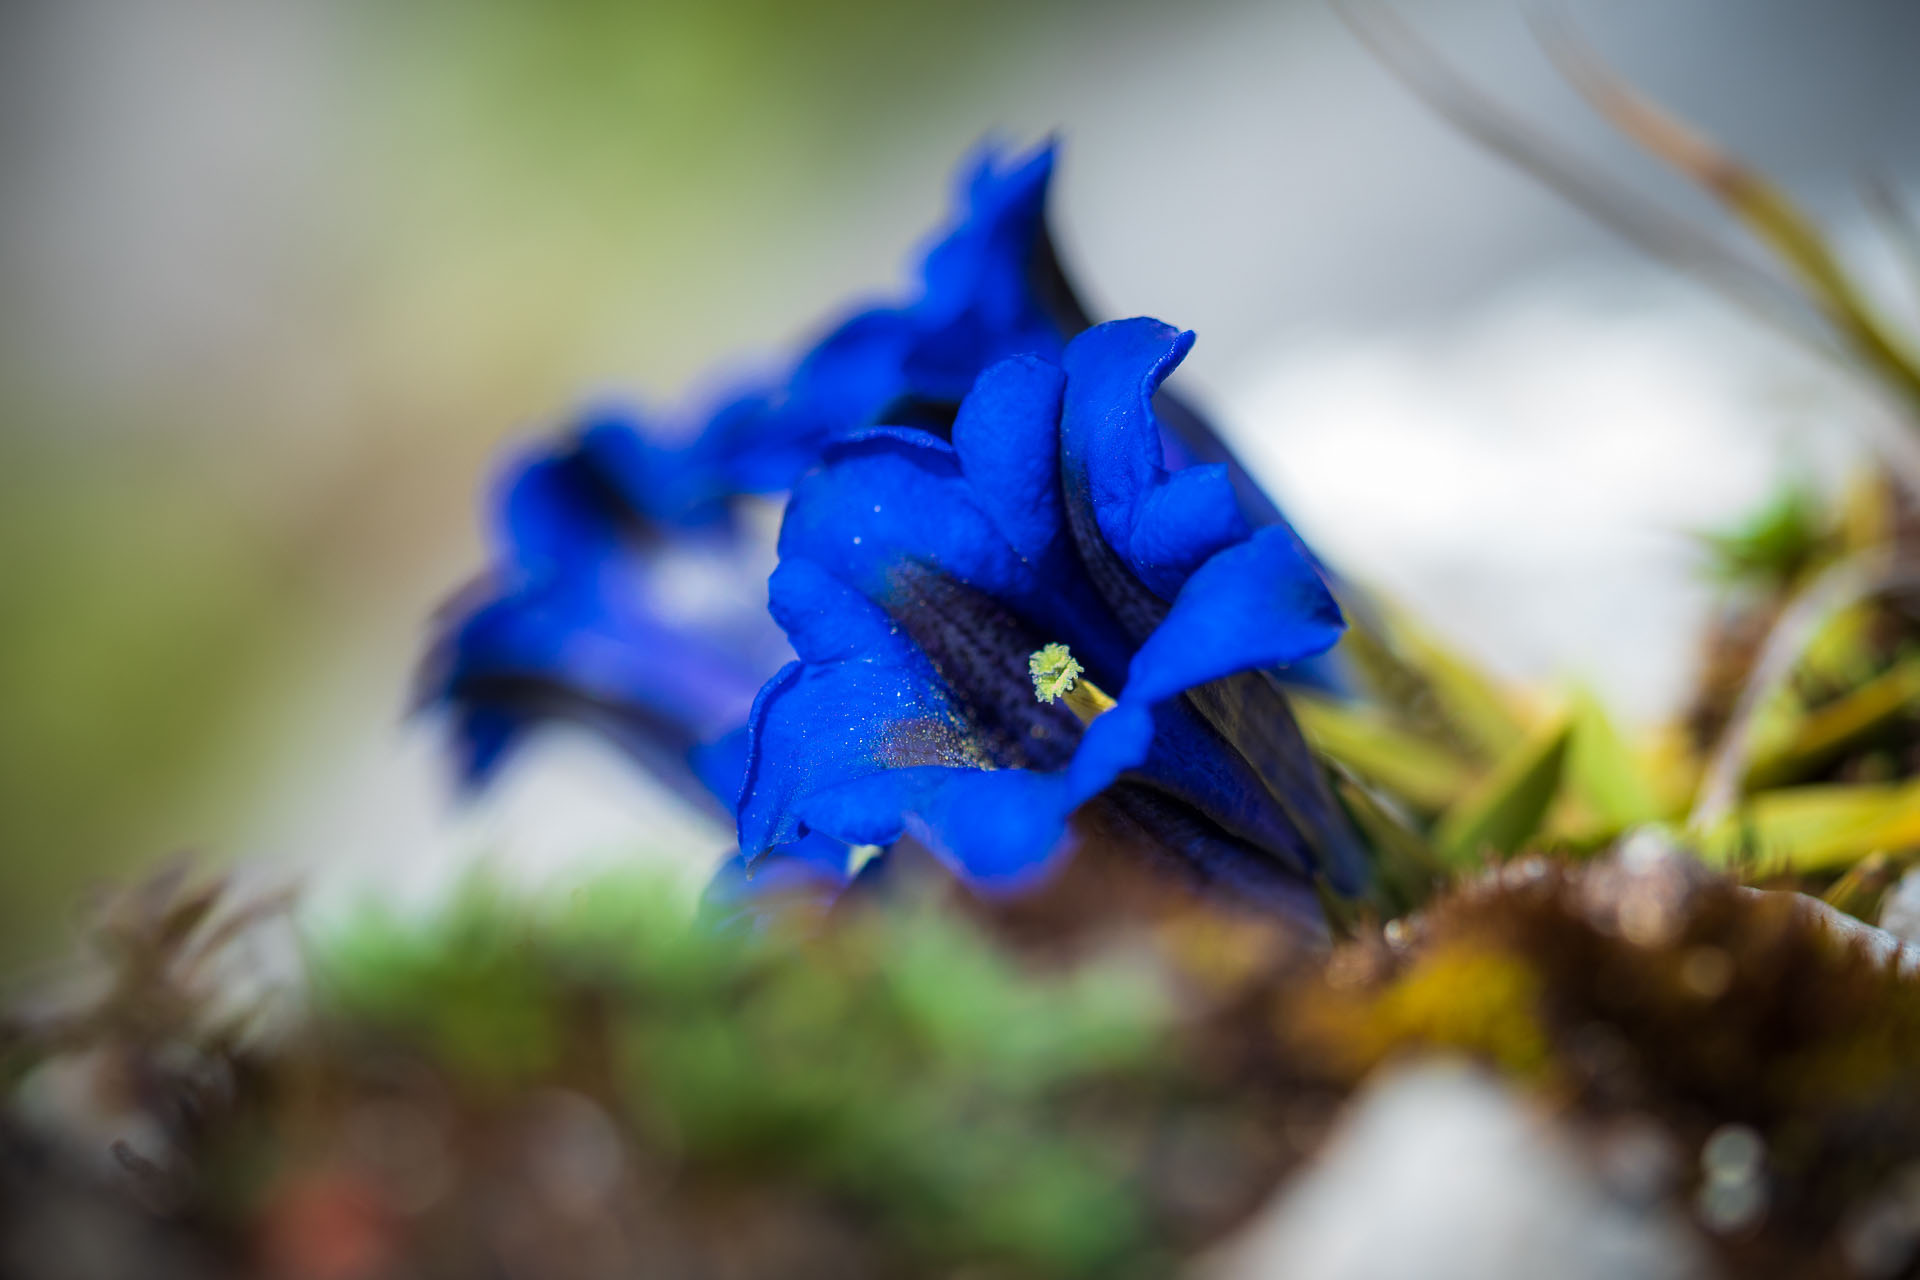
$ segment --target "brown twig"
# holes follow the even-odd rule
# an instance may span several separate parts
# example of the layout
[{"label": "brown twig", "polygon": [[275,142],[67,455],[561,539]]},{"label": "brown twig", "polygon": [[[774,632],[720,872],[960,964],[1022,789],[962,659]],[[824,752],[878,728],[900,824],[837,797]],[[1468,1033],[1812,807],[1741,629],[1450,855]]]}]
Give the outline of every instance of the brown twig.
[{"label": "brown twig", "polygon": [[1814,222],[1784,190],[1686,122],[1641,93],[1608,67],[1575,27],[1561,5],[1535,0],[1522,6],[1544,51],[1601,115],[1631,139],[1715,197],[1790,270],[1853,354],[1906,402],[1911,412],[1920,413],[1920,364],[1853,281]]},{"label": "brown twig", "polygon": [[1521,167],[1585,212],[1655,257],[1695,276],[1742,308],[1806,346],[1831,357],[1840,354],[1810,314],[1803,299],[1781,281],[1728,248],[1712,234],[1629,190],[1625,185],[1574,160],[1568,149],[1525,124],[1518,115],[1468,82],[1391,9],[1376,0],[1333,0],[1333,9],[1384,66],[1466,136]]}]

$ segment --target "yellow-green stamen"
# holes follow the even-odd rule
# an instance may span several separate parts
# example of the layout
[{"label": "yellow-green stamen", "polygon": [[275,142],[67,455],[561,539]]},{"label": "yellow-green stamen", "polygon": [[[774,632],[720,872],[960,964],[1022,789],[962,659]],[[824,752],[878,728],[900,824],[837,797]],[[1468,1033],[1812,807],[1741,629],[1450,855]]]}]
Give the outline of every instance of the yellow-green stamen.
[{"label": "yellow-green stamen", "polygon": [[1114,700],[1090,681],[1082,678],[1084,670],[1065,644],[1051,643],[1030,655],[1029,668],[1037,698],[1048,705],[1060,699],[1086,724],[1115,705]]}]

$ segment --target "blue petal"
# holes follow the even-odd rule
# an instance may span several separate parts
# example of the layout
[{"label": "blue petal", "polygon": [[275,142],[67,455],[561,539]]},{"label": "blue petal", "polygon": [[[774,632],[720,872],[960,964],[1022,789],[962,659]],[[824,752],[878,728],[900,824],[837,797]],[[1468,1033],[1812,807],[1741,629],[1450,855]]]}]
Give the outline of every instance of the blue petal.
[{"label": "blue petal", "polygon": [[966,182],[964,211],[925,254],[919,298],[855,310],[830,328],[795,366],[781,395],[726,430],[709,430],[699,444],[699,453],[729,461],[724,473],[737,492],[764,492],[787,487],[832,441],[881,422],[891,409],[911,401],[958,403],[983,368],[1004,357],[1029,352],[1057,355],[1065,340],[1028,281],[1035,249],[1042,232],[1052,150],[1045,147],[1002,171],[993,152],[984,155]]},{"label": "blue petal", "polygon": [[953,427],[953,447],[971,490],[1005,541],[1022,556],[1034,561],[1045,555],[1065,532],[1060,499],[1058,433],[1064,375],[1058,367],[1032,357],[1010,359],[986,369],[961,405]]},{"label": "blue petal", "polygon": [[[1037,555],[1022,555],[1003,528],[1031,548],[1045,530],[1045,513],[1024,522],[1004,496],[983,492],[961,467],[1013,483],[1031,460],[1030,422],[1004,421],[1015,429],[996,431],[970,405],[966,416],[981,420],[964,426],[959,442],[970,450],[965,454],[921,431],[874,428],[830,450],[827,466],[805,478],[793,492],[779,542],[782,561],[809,560],[887,609],[896,622],[911,623],[915,614],[933,626],[923,595],[930,576],[960,584],[990,598],[1015,617],[1033,642],[1018,657],[1049,641],[1068,643],[1096,680],[1118,687],[1131,652],[1124,636],[1062,538]],[[1028,366],[1006,365],[990,388],[1030,374]],[[925,626],[911,628],[921,643],[941,647]]]},{"label": "blue petal", "polygon": [[[800,829],[854,843],[891,845],[906,835],[908,814],[926,802],[953,768],[946,766],[925,765],[874,770],[822,785],[818,783],[799,798],[794,806]],[[816,770],[816,780],[825,771]]]},{"label": "blue petal", "polygon": [[971,884],[991,892],[1010,892],[1028,888],[1051,872],[1066,849],[1067,817],[1087,797],[1078,795],[1067,776],[1020,769],[995,770],[968,766],[927,765],[892,769],[859,777],[811,793],[799,804],[803,823],[809,830],[832,833],[849,841],[889,844],[909,833]]},{"label": "blue petal", "polygon": [[743,722],[739,727],[710,742],[697,745],[688,754],[689,764],[698,780],[730,814],[735,811],[746,770],[750,747],[746,726]]},{"label": "blue petal", "polygon": [[[826,743],[853,734],[859,774],[888,765],[961,763],[984,767],[1003,767],[1035,761],[1064,765],[1078,736],[1078,724],[1064,708],[1041,705],[1032,695],[1026,657],[1037,644],[989,597],[958,582],[925,572],[897,574],[888,586],[911,597],[912,606],[891,614],[816,563],[792,558],[783,562],[770,583],[773,611],[787,624],[809,671],[800,688],[777,700],[785,716],[819,718]],[[816,789],[853,775],[832,771],[818,754],[809,764],[823,766],[807,789]],[[771,684],[756,704],[756,723],[775,702]],[[852,716],[833,699],[844,695],[873,716]],[[756,753],[773,726],[770,720],[755,732]]]},{"label": "blue petal", "polygon": [[1127,559],[1146,583],[1165,598],[1178,592],[1188,576],[1217,551],[1243,541],[1251,532],[1236,500],[1227,467],[1220,463],[1157,474],[1138,504],[1126,548]]},{"label": "blue petal", "polygon": [[754,666],[715,648],[705,639],[629,617],[609,616],[597,600],[556,587],[519,592],[473,615],[453,636],[448,695],[457,700],[485,696],[485,685],[516,680],[545,683],[616,714],[624,710],[652,714],[683,728],[688,740],[704,738],[736,722],[750,704],[755,681]]},{"label": "blue petal", "polygon": [[490,506],[501,558],[509,569],[529,575],[562,573],[603,559],[613,548],[618,538],[617,513],[596,474],[564,444],[559,450],[530,449],[510,458],[495,480]]},{"label": "blue petal", "polygon": [[[1173,699],[1151,707],[1152,738],[1146,750],[1137,753],[1128,773],[1179,799],[1232,836],[1256,846],[1288,869],[1304,874],[1318,862],[1313,840],[1305,833],[1283,796],[1278,796],[1232,740],[1223,735],[1185,699]],[[1123,701],[1121,706],[1101,717],[1099,723],[1124,714],[1139,714],[1140,704]]]},{"label": "blue petal", "polygon": [[[823,834],[811,834],[775,848],[756,860],[736,852],[717,869],[702,898],[702,913],[724,928],[744,923],[759,927],[799,906],[817,912],[830,907],[851,882],[852,852],[847,843]],[[729,814],[735,813],[747,770],[751,743],[745,725],[737,730],[690,753],[691,764],[704,785],[721,800]],[[861,874],[877,874],[876,857]]]},{"label": "blue petal", "polygon": [[1021,525],[1007,502],[971,483],[962,465],[1010,478],[1031,461],[1021,431],[962,433],[971,450],[964,458],[953,447],[921,431],[875,427],[829,450],[828,465],[804,478],[790,500],[779,543],[781,561],[810,560],[889,610],[897,622],[918,606],[915,596],[931,573],[986,594],[1020,618],[1038,637],[1029,649],[1055,639],[1070,644],[1096,678],[1119,683],[1129,650],[1062,540],[1051,555],[1024,556],[1002,531],[1005,525],[1021,540],[1037,539],[1043,529],[1039,519]]},{"label": "blue petal", "polygon": [[499,706],[480,704],[471,704],[455,710],[451,735],[457,774],[465,785],[477,788],[483,786],[493,778],[520,741],[525,729],[524,717]]},{"label": "blue petal", "polygon": [[699,910],[709,924],[721,930],[760,930],[780,920],[790,920],[796,908],[818,915],[830,908],[851,882],[847,846],[823,837],[813,837],[784,847],[754,863],[737,853],[719,866],[704,892]]},{"label": "blue petal", "polygon": [[[925,656],[902,635],[870,634],[865,645],[840,660],[817,665],[792,663],[769,681],[756,700],[749,721],[751,749],[739,807],[740,845],[750,859],[815,829],[850,844],[890,844],[900,832],[898,808],[889,809],[884,796],[873,805],[860,805],[863,792],[849,791],[845,803],[801,814],[814,795],[917,765],[982,763],[966,722],[948,698]],[[798,592],[811,584],[789,577],[775,587]]]},{"label": "blue petal", "polygon": [[[1119,706],[1089,729],[1082,751],[1094,746],[1106,721],[1141,707],[1154,707],[1155,730],[1150,758],[1137,763],[1141,773],[1206,813],[1228,830],[1265,848],[1288,865],[1304,872],[1317,865],[1344,889],[1358,883],[1357,851],[1278,690],[1258,678],[1264,670],[1324,652],[1344,629],[1339,610],[1310,558],[1286,526],[1272,526],[1211,558],[1189,577],[1164,620],[1136,653]],[[1177,694],[1204,689],[1200,701],[1175,700]],[[1230,694],[1213,685],[1230,677],[1238,680]]]},{"label": "blue petal", "polygon": [[1216,465],[1169,474],[1165,469],[1160,427],[1152,405],[1155,391],[1190,349],[1194,336],[1144,317],[1099,325],[1070,341],[1063,359],[1068,381],[1060,427],[1066,497],[1088,512],[1104,541],[1136,577],[1164,601],[1174,598],[1188,573],[1214,553],[1247,537],[1250,530],[1235,498],[1228,471]]},{"label": "blue petal", "polygon": [[809,452],[809,464],[828,440],[874,423],[880,412],[911,389],[903,367],[916,336],[911,312],[898,308],[876,308],[859,312],[842,321],[801,360],[787,386],[786,397],[765,429]]},{"label": "blue petal", "polygon": [[1215,555],[1187,577],[1166,618],[1135,655],[1126,688],[1127,697],[1155,701],[1234,672],[1289,664],[1331,648],[1345,629],[1340,611],[1322,578],[1290,529],[1274,525]]},{"label": "blue petal", "polygon": [[[482,782],[531,726],[560,716],[598,725],[644,757],[677,761],[689,745],[740,724],[765,673],[777,665],[786,646],[760,610],[722,599],[708,615],[687,616],[664,596],[653,557],[635,546],[638,519],[579,450],[526,458],[508,474],[498,500],[502,544],[492,589],[459,607],[435,639],[426,667],[427,698],[448,704],[455,716],[469,779]],[[676,552],[700,545],[689,539]]]},{"label": "blue petal", "polygon": [[1069,849],[1067,818],[1086,797],[1077,794],[1067,776],[1020,769],[989,771],[949,769],[909,815],[908,830],[976,887],[991,893],[1015,893],[1031,888],[1055,872]]},{"label": "blue petal", "polygon": [[1179,394],[1164,388],[1156,396],[1155,405],[1169,469],[1198,465],[1221,464],[1228,468],[1231,485],[1240,509],[1251,523],[1258,525],[1284,523],[1284,518],[1275,502],[1244,468],[1233,451],[1215,430],[1205,414]]},{"label": "blue petal", "polygon": [[1027,569],[971,496],[952,447],[920,431],[876,427],[831,449],[827,466],[805,477],[794,489],[780,533],[779,550],[782,561],[806,558],[877,600],[885,597],[894,568],[905,559],[960,576],[994,591],[1020,591]]},{"label": "blue petal", "polygon": [[725,500],[733,490],[697,443],[669,444],[650,436],[640,418],[618,404],[601,404],[582,414],[577,421],[577,448],[582,459],[598,473],[634,516],[655,524],[694,528],[725,520]]},{"label": "blue petal", "polygon": [[782,626],[802,661],[819,665],[854,658],[865,652],[879,650],[893,643],[899,629],[883,610],[813,561],[795,558],[782,561],[769,580],[769,606],[772,617]]},{"label": "blue petal", "polygon": [[979,148],[970,163],[963,163],[958,188],[965,214],[924,251],[921,271],[925,300],[937,310],[956,310],[969,306],[987,312],[990,318],[1010,323],[1025,314],[1030,256],[1041,227],[1057,152],[1050,142],[1004,164],[998,147],[989,142]]},{"label": "blue petal", "polygon": [[1313,843],[1300,829],[1294,813],[1277,801],[1257,771],[1238,751],[1183,700],[1155,703],[1130,695],[1095,720],[1084,735],[1069,770],[1072,794],[1082,803],[1125,776],[1133,776],[1178,799],[1228,833],[1259,848],[1295,873],[1307,873],[1317,861]]},{"label": "blue petal", "polygon": [[[790,665],[763,689],[750,721],[752,750],[739,810],[741,846],[749,858],[816,832],[852,844],[891,844],[909,830],[971,880],[988,887],[1010,887],[1043,873],[1062,841],[1066,816],[1082,798],[1065,776],[996,769],[1008,749],[1004,723],[988,727],[1000,736],[999,746],[959,701],[923,649],[891,617],[816,563],[785,560],[771,583],[772,604],[807,661]],[[1071,716],[1033,700],[1023,667],[1027,648],[1022,640],[1008,656],[1021,704],[1013,714],[1058,736],[1058,757],[1071,746]],[[1011,810],[987,806],[1017,791],[1021,799]],[[1024,730],[1010,736],[1036,751]]]},{"label": "blue petal", "polygon": [[1099,796],[1083,813],[1120,852],[1155,863],[1200,888],[1272,914],[1290,918],[1311,933],[1323,933],[1326,925],[1312,881],[1265,850],[1232,837],[1195,809],[1138,784],[1124,782]]},{"label": "blue petal", "polygon": [[986,148],[965,183],[967,214],[925,257],[922,270],[924,293],[916,308],[920,331],[904,367],[917,392],[931,398],[961,399],[982,369],[1001,358],[1028,353],[1056,358],[1066,335],[1041,301],[1035,286],[1036,259],[1044,234],[1044,210],[1055,155],[1050,144],[1002,167],[995,151]]},{"label": "blue petal", "polygon": [[1331,886],[1344,893],[1356,892],[1365,881],[1366,869],[1362,852],[1291,712],[1282,687],[1271,672],[1249,670],[1190,689],[1183,701],[1197,712],[1211,730],[1232,746],[1273,805],[1285,814],[1289,827],[1304,837],[1312,865],[1325,874]]}]

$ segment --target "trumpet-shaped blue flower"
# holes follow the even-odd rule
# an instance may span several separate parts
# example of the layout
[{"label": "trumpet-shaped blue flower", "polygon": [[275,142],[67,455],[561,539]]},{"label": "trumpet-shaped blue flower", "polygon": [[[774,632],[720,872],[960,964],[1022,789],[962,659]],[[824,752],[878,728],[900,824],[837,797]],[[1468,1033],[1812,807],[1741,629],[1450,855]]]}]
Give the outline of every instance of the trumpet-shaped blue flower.
[{"label": "trumpet-shaped blue flower", "polygon": [[[854,438],[878,422],[922,427],[931,446],[951,435],[957,406],[982,370],[1004,357],[1026,353],[1055,364],[1088,320],[1061,271],[1044,219],[1054,151],[1047,146],[1019,157],[985,148],[963,174],[955,219],[922,256],[917,292],[904,300],[860,309],[834,326],[779,378],[768,379],[695,418],[693,430],[653,431],[635,414],[612,407],[594,408],[557,442],[514,459],[496,497],[495,560],[486,578],[447,610],[424,671],[424,696],[450,713],[464,778],[484,782],[534,726],[557,718],[599,727],[655,771],[686,781],[688,751],[743,723],[754,692],[792,653],[766,613],[760,542],[738,519],[743,495],[786,489],[834,441]],[[1161,421],[1170,458],[1224,461],[1242,510],[1259,521],[1278,517],[1197,414],[1163,396]],[[825,892],[847,880],[843,846],[819,837],[798,842],[779,859],[793,876],[765,867],[755,881],[798,877]],[[694,771],[723,807],[732,810],[740,774],[704,767]]]},{"label": "trumpet-shaped blue flower", "polygon": [[[1167,470],[1154,392],[1191,345],[1191,336],[1144,318],[1098,326],[1072,340],[1058,363],[1028,354],[989,367],[960,405],[948,440],[916,429],[874,427],[828,447],[824,465],[796,486],[783,524],[770,606],[799,655],[759,692],[739,810],[741,848],[748,859],[816,832],[850,844],[887,844],[910,832],[970,880],[989,888],[1017,888],[1046,873],[1075,809],[1096,800],[1207,876],[1296,907],[1312,873],[1350,891],[1362,874],[1348,833],[1296,729],[1272,670],[1326,650],[1342,632],[1339,612],[1306,551],[1285,524],[1253,528],[1236,500],[1228,468],[1218,463]],[[1063,705],[1039,702],[1030,683],[1029,654],[1060,642],[1117,703],[1085,725]]]},{"label": "trumpet-shaped blue flower", "polygon": [[835,326],[782,379],[725,400],[692,431],[652,432],[638,415],[606,406],[587,412],[559,442],[513,460],[496,497],[495,563],[484,581],[449,608],[422,675],[425,699],[450,708],[464,778],[483,782],[533,726],[551,718],[585,721],[608,731],[650,765],[684,777],[684,751],[743,723],[755,689],[792,654],[763,609],[765,572],[751,531],[737,527],[741,495],[782,490],[817,459],[826,440],[868,426],[886,411],[948,413],[980,370],[1002,355],[1029,350],[1058,353],[1073,317],[1057,318],[1057,274],[1043,222],[1052,151],[1047,147],[1011,161],[988,149],[970,166],[955,223],[925,252],[917,298],[862,310]]},{"label": "trumpet-shaped blue flower", "polygon": [[604,424],[589,424],[578,439],[554,451],[536,450],[512,461],[503,474],[494,503],[495,566],[487,578],[451,607],[422,672],[425,698],[450,708],[462,776],[474,784],[487,780],[532,723],[564,719],[596,726],[669,777],[687,777],[686,751],[741,724],[758,686],[791,652],[768,618],[755,578],[768,562],[757,545],[723,526],[684,528],[670,537],[609,479],[594,446],[608,435]]}]

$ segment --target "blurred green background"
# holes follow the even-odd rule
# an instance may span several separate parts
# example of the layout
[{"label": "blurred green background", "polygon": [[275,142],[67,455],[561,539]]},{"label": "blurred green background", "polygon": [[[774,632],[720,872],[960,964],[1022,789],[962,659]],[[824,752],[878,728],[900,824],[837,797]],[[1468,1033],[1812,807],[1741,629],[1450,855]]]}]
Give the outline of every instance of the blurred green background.
[{"label": "blurred green background", "polygon": [[[610,385],[668,398],[726,354],[767,351],[857,292],[892,286],[903,258],[940,215],[954,161],[982,135],[1067,138],[1058,220],[1097,297],[1192,324],[1207,337],[1192,377],[1217,387],[1287,327],[1439,314],[1503,278],[1575,255],[1615,252],[1577,217],[1449,134],[1363,56],[1320,4],[875,3],[329,2],[21,0],[0,11],[0,858],[0,968],[11,967],[65,927],[79,888],[174,850],[323,859],[381,816],[404,714],[410,663],[430,607],[481,563],[476,495],[502,440],[539,429],[588,391]],[[1915,90],[1899,52],[1915,25],[1891,6],[1836,5],[1844,20],[1780,2],[1671,9],[1648,0],[1610,7],[1599,34],[1656,88],[1721,124],[1751,121],[1757,158],[1792,178],[1843,171],[1822,130],[1839,112],[1868,153],[1906,140]],[[1470,63],[1557,121],[1578,112],[1530,52],[1510,5],[1420,7]],[[1596,124],[1577,135],[1624,156]]]}]

